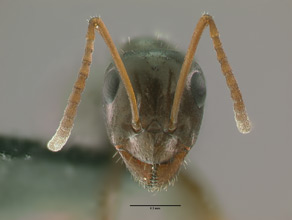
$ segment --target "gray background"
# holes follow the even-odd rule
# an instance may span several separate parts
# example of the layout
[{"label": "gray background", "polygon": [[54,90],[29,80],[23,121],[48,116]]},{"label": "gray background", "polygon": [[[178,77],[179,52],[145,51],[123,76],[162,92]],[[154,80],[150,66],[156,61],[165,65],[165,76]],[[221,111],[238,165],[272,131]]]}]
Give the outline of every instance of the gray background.
[{"label": "gray background", "polygon": [[[141,2],[132,0],[121,1],[91,0],[53,0],[49,1],[37,0],[0,0],[0,100],[1,104],[0,125],[0,133],[10,135],[48,140],[54,132],[59,122],[68,96],[79,69],[84,48],[84,39],[87,26],[86,20],[90,16],[101,15],[116,43],[123,42],[129,36],[153,35],[159,33],[182,50],[186,50],[193,30],[202,13],[206,11],[213,15],[221,36],[222,42],[242,92],[254,130],[249,135],[242,135],[237,131],[234,120],[231,100],[207,31],[203,34],[197,53],[197,58],[205,74],[208,90],[204,119],[199,140],[188,156],[191,161],[188,169],[191,176],[193,166],[199,168],[209,183],[228,219],[272,220],[277,219],[292,219],[291,130],[291,85],[292,79],[291,74],[292,4],[290,0],[275,1],[267,0],[178,1],[154,0]],[[82,143],[87,146],[95,146],[102,138],[96,124],[102,125],[102,121],[96,116],[99,96],[103,79],[103,72],[109,61],[109,52],[98,35],[96,42],[92,71],[80,110],[74,131],[70,141]]]}]

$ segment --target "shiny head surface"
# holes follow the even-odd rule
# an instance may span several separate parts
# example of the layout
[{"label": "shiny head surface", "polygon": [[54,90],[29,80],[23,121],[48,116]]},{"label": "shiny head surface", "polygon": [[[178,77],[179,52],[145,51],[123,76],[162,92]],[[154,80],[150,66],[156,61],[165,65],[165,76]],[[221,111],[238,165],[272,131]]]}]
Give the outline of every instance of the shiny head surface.
[{"label": "shiny head surface", "polygon": [[104,102],[105,122],[110,140],[116,148],[123,159],[127,167],[138,182],[145,187],[152,191],[158,190],[172,184],[187,153],[195,143],[199,132],[203,113],[206,90],[204,77],[201,68],[194,60],[188,75],[178,116],[177,128],[173,131],[169,131],[170,115],[177,84],[180,72],[184,59],[184,55],[174,50],[172,46],[161,40],[150,38],[138,38],[128,42],[122,49],[124,53],[120,55],[127,70],[137,101],[138,109],[142,128],[138,133],[133,129],[131,123],[131,112],[129,100],[124,86],[120,79],[118,71],[112,62],[106,70],[103,92]]}]

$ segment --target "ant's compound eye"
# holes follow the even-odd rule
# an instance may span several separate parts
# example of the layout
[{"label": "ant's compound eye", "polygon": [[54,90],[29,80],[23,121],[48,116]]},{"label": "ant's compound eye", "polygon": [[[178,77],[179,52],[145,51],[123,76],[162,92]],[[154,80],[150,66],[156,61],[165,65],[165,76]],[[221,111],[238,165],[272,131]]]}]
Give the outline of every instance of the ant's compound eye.
[{"label": "ant's compound eye", "polygon": [[119,74],[115,68],[113,68],[106,73],[105,81],[104,82],[103,93],[104,99],[106,102],[107,103],[112,103],[115,98],[119,87],[120,81],[120,79]]},{"label": "ant's compound eye", "polygon": [[191,79],[190,85],[191,87],[191,93],[194,98],[197,105],[200,109],[204,104],[206,96],[206,88],[205,79],[201,71],[195,71],[192,76]]}]

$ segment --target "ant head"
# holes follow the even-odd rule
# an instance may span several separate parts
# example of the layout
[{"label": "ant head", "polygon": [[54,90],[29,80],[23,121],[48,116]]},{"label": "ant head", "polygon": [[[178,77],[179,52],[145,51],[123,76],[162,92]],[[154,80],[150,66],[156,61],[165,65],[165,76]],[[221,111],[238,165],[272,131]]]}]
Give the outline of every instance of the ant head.
[{"label": "ant head", "polygon": [[81,67],[59,126],[55,134],[48,143],[48,148],[53,151],[59,151],[66,143],[72,130],[77,110],[90,68],[94,46],[95,30],[99,32],[110,50],[115,65],[110,65],[106,74],[104,90],[104,105],[107,129],[111,142],[115,145],[130,171],[139,182],[153,190],[159,189],[172,181],[187,153],[196,141],[202,119],[205,94],[205,82],[200,68],[193,60],[201,35],[205,27],[209,26],[211,36],[217,55],[217,59],[221,65],[221,69],[231,93],[235,119],[238,129],[242,133],[250,132],[251,126],[239,88],[219,39],[219,33],[212,17],[207,14],[203,14],[194,31],[185,58],[164,41],[151,38],[137,39],[125,45],[123,49],[125,52],[122,60],[113,42],[105,25],[99,16],[90,19],[88,27],[86,45]]},{"label": "ant head", "polygon": [[205,81],[201,69],[197,63],[193,62],[191,69],[186,82],[184,91],[179,110],[177,123],[175,131],[169,131],[170,115],[180,71],[184,58],[182,54],[173,50],[163,50],[160,48],[151,48],[151,50],[138,50],[125,52],[122,57],[124,63],[131,81],[137,102],[141,127],[139,131],[133,129],[132,122],[132,117],[129,99],[124,85],[114,64],[110,64],[106,71],[103,91],[105,116],[107,129],[110,140],[119,152],[128,168],[136,180],[151,191],[158,190],[174,182],[175,177],[189,150],[195,144],[199,131],[203,114],[204,103],[206,92]]}]

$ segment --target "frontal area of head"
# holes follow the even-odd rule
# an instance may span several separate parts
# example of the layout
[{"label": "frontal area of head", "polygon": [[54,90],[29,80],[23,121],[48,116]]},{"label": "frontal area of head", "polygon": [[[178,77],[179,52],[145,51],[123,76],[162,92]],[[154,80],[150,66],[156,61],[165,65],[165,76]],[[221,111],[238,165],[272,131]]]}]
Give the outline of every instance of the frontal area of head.
[{"label": "frontal area of head", "polygon": [[[177,130],[170,132],[168,131],[171,110],[181,67],[184,59],[183,55],[175,51],[165,51],[153,49],[155,50],[131,51],[125,53],[122,58],[126,68],[136,97],[140,121],[143,128],[137,133],[132,126],[132,116],[130,104],[124,84],[122,83],[114,65],[109,66],[106,74],[105,87],[110,89],[109,93],[106,89],[108,97],[105,101],[105,109],[106,123],[109,136],[112,143],[116,147],[123,159],[127,167],[138,182],[152,191],[163,188],[173,183],[186,154],[196,141],[202,117],[203,105],[197,105],[197,98],[192,94],[198,90],[193,90],[193,76],[200,76],[201,72],[196,67],[195,61],[190,73],[185,88],[178,117]],[[113,73],[113,77],[109,76]]]}]

